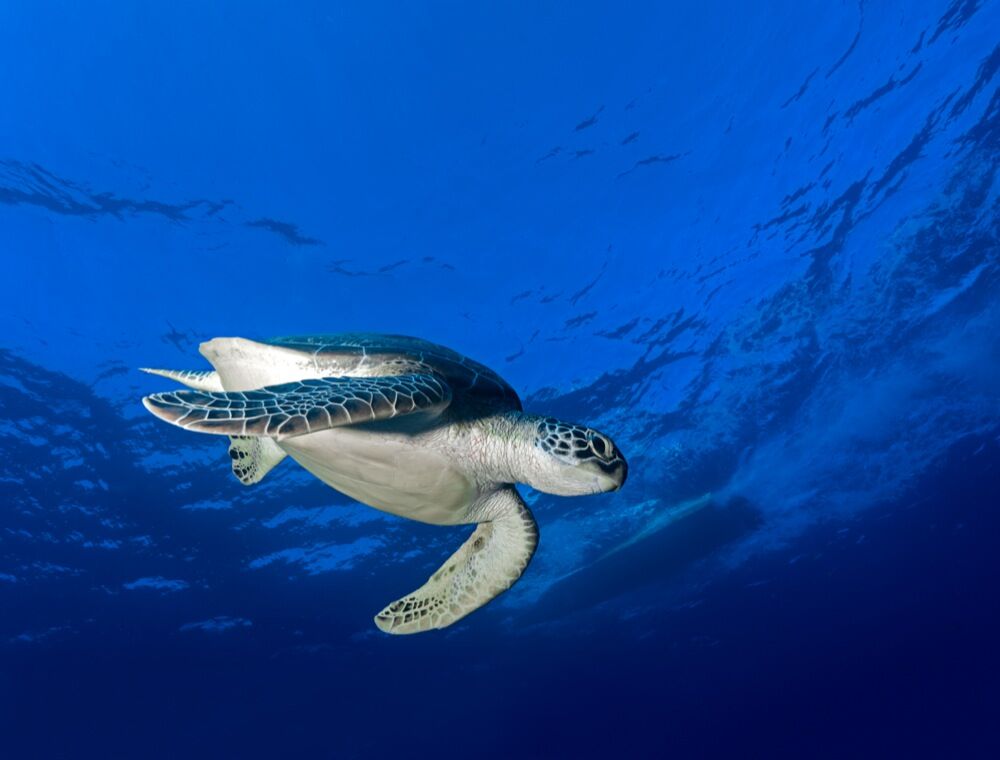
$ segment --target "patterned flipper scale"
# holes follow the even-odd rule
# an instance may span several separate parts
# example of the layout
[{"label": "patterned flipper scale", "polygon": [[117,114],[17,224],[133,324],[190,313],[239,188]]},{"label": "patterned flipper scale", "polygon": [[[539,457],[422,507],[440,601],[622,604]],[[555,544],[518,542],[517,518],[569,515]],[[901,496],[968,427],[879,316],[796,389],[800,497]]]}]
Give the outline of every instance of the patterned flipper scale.
[{"label": "patterned flipper scale", "polygon": [[248,436],[231,436],[228,453],[231,460],[233,473],[238,480],[245,485],[253,485],[259,482],[278,464],[286,457],[286,452],[273,440],[269,438]]},{"label": "patterned flipper scale", "polygon": [[270,437],[279,440],[341,426],[388,419],[419,412],[440,413],[451,402],[451,387],[442,380],[431,374],[409,374],[386,377],[336,377],[308,379],[241,392],[176,391],[154,394],[143,399],[144,406],[157,417],[188,430],[221,435]]},{"label": "patterned flipper scale", "polygon": [[537,546],[539,534],[534,518],[513,486],[497,490],[481,506],[485,519],[466,541],[423,586],[384,608],[375,618],[376,626],[384,632],[394,634],[410,634],[449,626],[485,604],[513,585],[521,576],[531,559]]}]

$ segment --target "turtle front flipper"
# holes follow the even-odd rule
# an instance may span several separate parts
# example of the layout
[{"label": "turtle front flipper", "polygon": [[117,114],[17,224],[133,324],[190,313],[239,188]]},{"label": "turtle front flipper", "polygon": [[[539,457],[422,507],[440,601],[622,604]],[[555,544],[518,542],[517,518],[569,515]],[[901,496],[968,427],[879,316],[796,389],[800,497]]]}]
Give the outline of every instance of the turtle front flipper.
[{"label": "turtle front flipper", "polygon": [[270,437],[279,440],[342,426],[389,419],[417,413],[437,415],[447,407],[452,397],[451,386],[437,377],[427,373],[382,377],[333,377],[302,380],[245,391],[216,392],[182,391],[153,394],[143,399],[144,406],[157,417],[188,430],[221,435]]},{"label": "turtle front flipper", "polygon": [[490,495],[482,506],[484,519],[468,539],[421,588],[389,605],[375,617],[375,624],[384,632],[395,634],[410,634],[448,626],[482,606],[509,588],[518,580],[530,561],[538,544],[538,529],[533,517],[514,487],[506,487]]},{"label": "turtle front flipper", "polygon": [[190,388],[205,391],[222,391],[223,387],[218,373],[214,371],[192,371],[149,368],[140,368],[140,371],[174,380]]}]

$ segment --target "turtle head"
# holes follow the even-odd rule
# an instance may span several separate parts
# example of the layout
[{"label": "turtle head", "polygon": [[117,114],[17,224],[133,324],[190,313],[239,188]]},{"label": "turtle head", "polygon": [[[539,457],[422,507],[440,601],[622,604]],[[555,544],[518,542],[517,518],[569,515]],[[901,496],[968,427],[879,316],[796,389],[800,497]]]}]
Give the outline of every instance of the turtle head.
[{"label": "turtle head", "polygon": [[550,418],[535,419],[534,429],[533,462],[525,482],[543,492],[566,496],[591,494],[617,490],[623,486],[628,472],[627,461],[609,437],[591,428]]}]

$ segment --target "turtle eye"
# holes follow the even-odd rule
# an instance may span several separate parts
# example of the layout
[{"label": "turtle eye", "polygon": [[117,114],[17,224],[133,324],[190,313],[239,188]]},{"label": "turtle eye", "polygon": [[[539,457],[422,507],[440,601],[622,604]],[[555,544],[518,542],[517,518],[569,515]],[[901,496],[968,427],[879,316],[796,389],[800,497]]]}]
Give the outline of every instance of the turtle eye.
[{"label": "turtle eye", "polygon": [[611,442],[603,436],[597,433],[593,433],[590,438],[590,447],[598,457],[605,459],[611,456],[613,449]]}]

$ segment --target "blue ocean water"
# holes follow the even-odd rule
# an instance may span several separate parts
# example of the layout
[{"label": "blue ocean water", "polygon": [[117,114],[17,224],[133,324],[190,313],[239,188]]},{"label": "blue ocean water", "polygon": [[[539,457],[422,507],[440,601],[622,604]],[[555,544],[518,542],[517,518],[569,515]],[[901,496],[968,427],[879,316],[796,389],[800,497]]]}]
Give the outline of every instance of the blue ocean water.
[{"label": "blue ocean water", "polygon": [[[1000,7],[990,0],[646,3],[299,3],[0,3],[0,245],[4,274],[0,353],[0,757],[984,757],[997,755],[1000,612]],[[432,573],[470,531],[408,522],[351,502],[287,461],[251,489],[233,479],[224,439],[182,432],[149,416],[140,397],[172,386],[136,368],[207,369],[197,344],[216,336],[264,337],[351,330],[413,334],[451,347],[498,370],[520,393],[528,410],[584,422],[610,434],[629,458],[630,479],[619,493],[567,499],[522,490],[540,524],[540,548],[521,581],[491,604],[444,631],[399,638],[379,633],[371,616]]]}]

